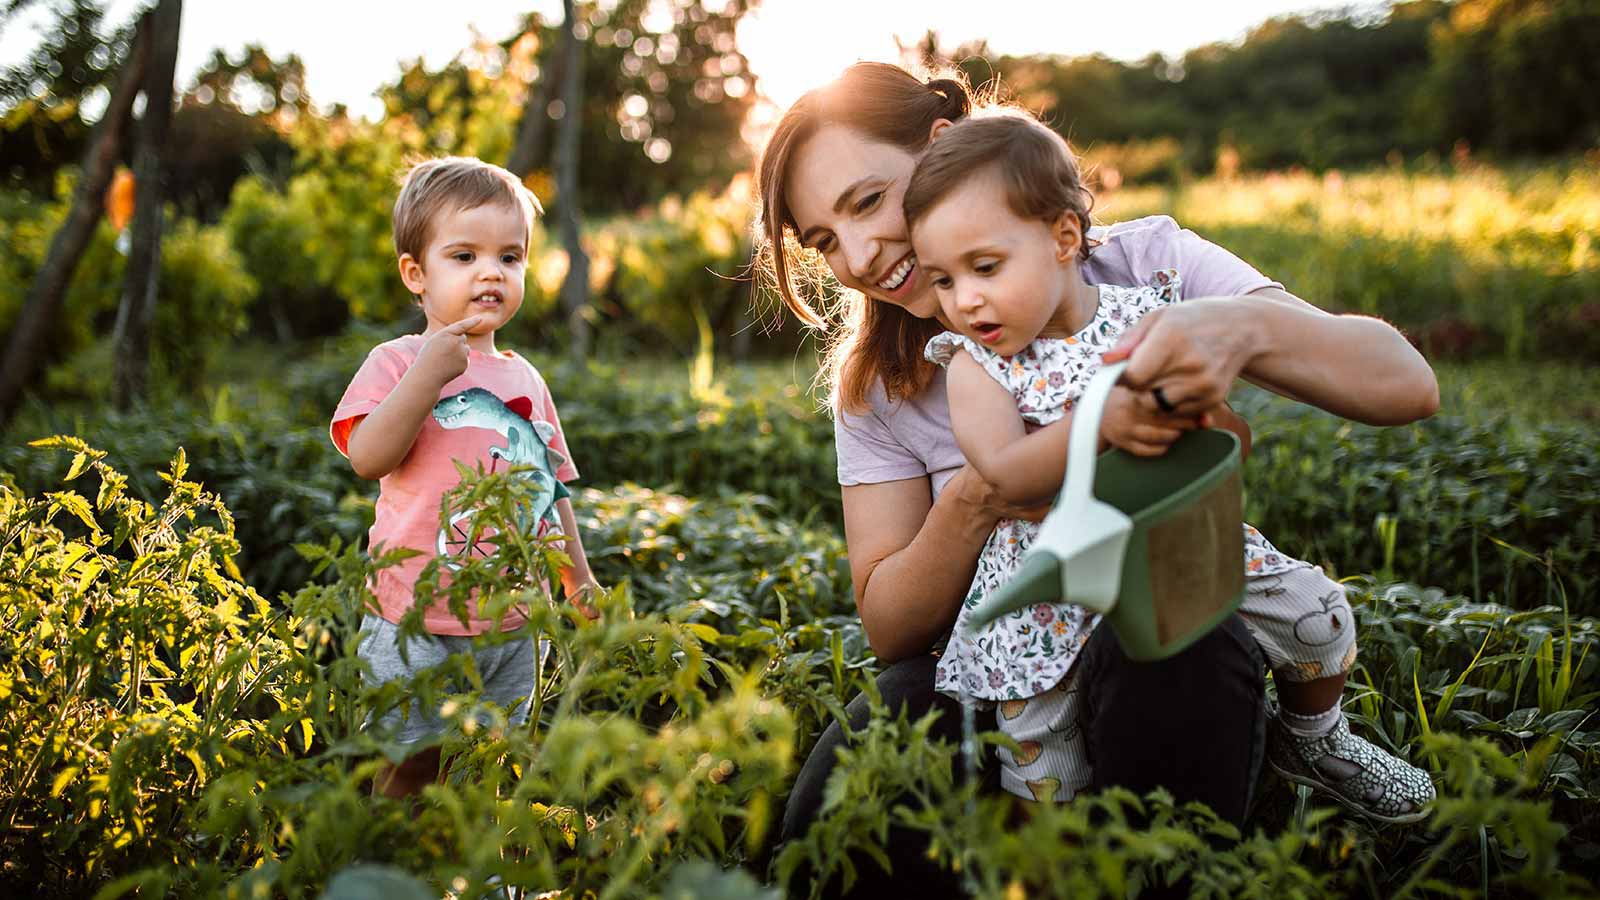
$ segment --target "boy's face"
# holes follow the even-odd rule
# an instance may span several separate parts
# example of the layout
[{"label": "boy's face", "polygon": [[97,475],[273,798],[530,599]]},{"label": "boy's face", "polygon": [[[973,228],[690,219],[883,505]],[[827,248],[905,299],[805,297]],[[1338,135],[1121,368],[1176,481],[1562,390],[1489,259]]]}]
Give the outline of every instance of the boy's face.
[{"label": "boy's face", "polygon": [[421,297],[421,305],[427,320],[427,333],[431,333],[470,316],[483,315],[483,322],[469,332],[469,345],[473,336],[487,337],[491,348],[493,333],[507,324],[520,308],[525,292],[527,225],[521,214],[512,205],[488,204],[441,214],[433,224],[432,235],[420,261],[405,253],[399,259],[399,270],[408,289]]},{"label": "boy's face", "polygon": [[933,287],[945,317],[953,329],[1007,358],[1040,336],[1065,336],[1071,334],[1071,279],[1078,278],[1075,263],[1076,239],[1064,243],[1059,227],[1037,220],[1019,218],[1007,204],[1001,176],[993,167],[956,187],[925,213],[912,230],[912,242],[921,268]]}]

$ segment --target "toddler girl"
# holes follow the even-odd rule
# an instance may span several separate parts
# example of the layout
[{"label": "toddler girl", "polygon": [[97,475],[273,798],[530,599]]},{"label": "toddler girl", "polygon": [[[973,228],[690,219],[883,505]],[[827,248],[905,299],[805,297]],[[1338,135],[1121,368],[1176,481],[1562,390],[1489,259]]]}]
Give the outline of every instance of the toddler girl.
[{"label": "toddler girl", "polygon": [[[948,368],[947,386],[955,438],[968,461],[1012,503],[1036,500],[1060,490],[1065,441],[1048,431],[1029,435],[1025,424],[1046,425],[1065,416],[1117,339],[1143,315],[1179,300],[1181,272],[1153,272],[1150,286],[1136,289],[1084,283],[1077,262],[1086,257],[1089,198],[1065,141],[1030,116],[997,112],[946,126],[920,161],[904,196],[905,213],[919,267],[935,288],[949,331],[934,337],[926,347],[927,358]],[[1435,793],[1427,775],[1350,732],[1338,701],[1355,656],[1354,619],[1342,587],[1310,564],[1281,554],[1255,528],[1245,525],[1246,598],[1240,611],[1274,670],[1282,707],[1270,726],[1269,761],[1283,776],[1327,790],[1347,805],[1384,822],[1418,820]],[[1040,800],[1068,800],[1090,781],[1071,669],[1097,618],[1073,603],[1043,604],[1009,614],[972,637],[961,627],[970,610],[1009,579],[1038,530],[1035,523],[1011,519],[999,525],[985,547],[951,642],[939,662],[936,686],[946,693],[1000,704],[998,722],[1021,751],[1001,751],[1002,783],[1010,792]],[[1139,455],[1158,455],[1197,421],[1141,413],[1131,391],[1118,387],[1108,403],[1101,424],[1101,439]],[[1233,417],[1221,407],[1212,416]]]}]

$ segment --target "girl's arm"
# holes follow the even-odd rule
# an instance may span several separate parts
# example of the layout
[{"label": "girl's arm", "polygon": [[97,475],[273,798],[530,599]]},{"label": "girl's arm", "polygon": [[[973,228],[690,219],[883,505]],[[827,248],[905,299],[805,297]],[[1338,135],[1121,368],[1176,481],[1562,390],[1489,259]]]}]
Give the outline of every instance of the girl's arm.
[{"label": "girl's arm", "polygon": [[561,571],[561,578],[566,594],[585,616],[592,619],[598,615],[588,600],[588,593],[598,587],[589,565],[569,498],[560,498],[555,505],[563,533],[566,537],[564,550],[571,559],[572,565]]},{"label": "girl's arm", "polygon": [[887,664],[926,652],[951,629],[971,582],[981,550],[1000,518],[1040,518],[1045,510],[1002,504],[992,489],[970,465],[959,470],[934,500],[928,476],[878,483],[843,486],[842,491],[846,543],[857,607],[869,642],[879,660]]},{"label": "girl's arm", "polygon": [[[953,431],[968,462],[992,485],[1003,500],[1020,503],[1048,502],[1060,490],[1067,458],[1072,416],[1070,412],[1059,421],[1029,434],[1010,393],[992,377],[964,350],[953,355],[947,380]],[[1120,385],[1111,391],[1100,424],[1101,446],[1117,446],[1137,456],[1160,456],[1186,431],[1202,426],[1199,418],[1142,410],[1135,392]],[[1251,438],[1248,425],[1224,403],[1208,412],[1216,425],[1238,433],[1247,455]]]},{"label": "girl's arm", "polygon": [[1046,502],[1060,487],[1069,428],[1041,429],[1030,439],[1011,393],[985,371],[966,350],[955,351],[948,365],[947,387],[952,426],[957,443],[968,462],[992,486],[1003,500],[1015,502]]},{"label": "girl's arm", "polygon": [[1405,424],[1432,415],[1439,403],[1437,383],[1430,366],[1397,329],[1380,319],[1348,314],[1332,315],[1279,288],[1263,288],[1243,297],[1188,300],[1143,317],[1105,358],[1108,362],[1126,358],[1131,362],[1122,382],[1140,391],[1146,408],[1156,408],[1149,389],[1161,385],[1166,398],[1182,412],[1196,413],[1223,401],[1235,377],[1243,377],[1271,391],[1355,421],[1376,425]]}]

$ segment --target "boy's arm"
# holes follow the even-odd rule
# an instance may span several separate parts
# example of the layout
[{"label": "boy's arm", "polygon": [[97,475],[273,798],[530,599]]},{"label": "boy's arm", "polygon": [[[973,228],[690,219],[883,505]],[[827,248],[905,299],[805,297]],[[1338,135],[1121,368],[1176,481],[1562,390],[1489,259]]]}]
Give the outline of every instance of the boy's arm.
[{"label": "boy's arm", "polygon": [[561,572],[561,579],[567,595],[578,608],[591,620],[599,615],[588,601],[588,594],[598,587],[588,563],[570,500],[564,497],[558,500],[555,505],[563,533],[566,537],[564,550],[572,561],[572,565]]},{"label": "boy's arm", "polygon": [[374,480],[384,477],[400,465],[412,446],[444,385],[465,371],[467,363],[466,332],[477,325],[482,316],[472,316],[444,328],[430,336],[393,390],[368,414],[352,425],[347,444],[348,457],[354,470],[361,477]]}]

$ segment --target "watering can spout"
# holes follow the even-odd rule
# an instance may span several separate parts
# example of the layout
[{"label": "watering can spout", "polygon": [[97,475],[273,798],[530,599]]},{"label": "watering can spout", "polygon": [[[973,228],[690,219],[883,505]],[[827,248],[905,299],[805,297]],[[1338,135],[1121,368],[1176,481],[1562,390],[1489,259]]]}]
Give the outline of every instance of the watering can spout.
[{"label": "watering can spout", "polygon": [[1001,589],[988,597],[980,608],[974,610],[965,622],[970,632],[976,633],[996,619],[1011,612],[1043,603],[1052,604],[1061,602],[1063,590],[1061,568],[1055,556],[1047,551],[1028,553],[1015,574]]}]

